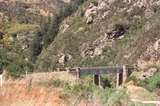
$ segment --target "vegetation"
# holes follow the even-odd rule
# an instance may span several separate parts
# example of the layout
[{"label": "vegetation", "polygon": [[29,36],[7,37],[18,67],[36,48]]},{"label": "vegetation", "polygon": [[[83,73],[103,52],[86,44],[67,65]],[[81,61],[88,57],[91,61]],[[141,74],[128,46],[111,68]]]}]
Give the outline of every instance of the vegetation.
[{"label": "vegetation", "polygon": [[[158,11],[159,7],[153,7],[155,14],[150,17],[145,17],[145,9],[140,7],[136,6],[131,9],[131,6],[125,3],[120,0],[115,1],[110,7],[109,11],[108,16],[104,17],[103,18],[104,12],[106,13],[108,9],[97,10],[96,16],[93,15],[94,20],[93,23],[86,24],[86,18],[84,15],[88,5],[91,1],[95,6],[99,6],[97,0],[74,0],[70,3],[66,3],[57,0],[59,8],[51,16],[45,17],[34,14],[34,9],[27,4],[23,1],[19,3],[17,2],[18,7],[13,9],[13,14],[12,11],[12,7],[8,8],[10,9],[8,15],[9,19],[5,28],[4,33],[4,39],[0,41],[0,46],[2,45],[4,47],[0,48],[0,69],[6,69],[11,76],[16,77],[20,77],[20,75],[25,73],[25,71],[44,71],[53,70],[58,67],[74,67],[78,66],[82,67],[91,66],[101,66],[123,64],[132,64],[136,63],[139,58],[146,50],[149,45],[154,43],[159,38],[160,30],[160,16]],[[108,83],[109,88],[101,89],[91,84],[92,80],[90,76],[89,77],[85,77],[86,83],[72,84],[68,82],[63,81],[59,80],[53,80],[50,84],[58,87],[63,88],[63,93],[60,97],[65,99],[76,98],[76,101],[74,101],[73,105],[78,103],[83,98],[90,99],[93,101],[100,102],[103,105],[110,106],[119,105],[128,105],[132,104],[129,100],[128,95],[125,89],[115,89],[112,87],[114,82]],[[81,53],[80,46],[86,43],[92,46],[99,47],[99,46],[93,44],[95,40],[101,36],[105,35],[109,35],[111,29],[111,33],[119,32],[123,31],[123,38],[119,39],[119,35],[112,39],[109,37],[108,39],[112,41],[112,45],[107,45],[103,50],[102,54],[93,58],[88,56],[89,57],[82,58]],[[137,85],[142,86],[151,91],[155,91],[155,90],[160,88],[160,74],[158,71],[155,75],[148,79],[143,81],[139,81],[135,76],[131,76],[127,81],[134,81]],[[60,53],[71,55],[72,58],[64,65],[60,64],[58,61]],[[10,37],[17,37],[17,35],[28,38],[23,40],[14,39],[10,41]],[[69,27],[64,31],[60,30],[61,26],[65,25],[66,23]],[[108,76],[103,76],[102,80],[105,81],[109,80]],[[99,99],[96,101],[94,97]],[[151,24],[148,27],[147,23]],[[16,9],[20,11],[16,12]],[[32,30],[38,28],[38,30]],[[21,45],[27,43],[26,45]],[[128,9],[130,12],[128,13]],[[12,16],[14,17],[12,20]]]},{"label": "vegetation", "polygon": [[6,30],[7,34],[15,34],[21,32],[27,31],[35,28],[36,26],[37,28],[37,25],[29,24],[16,24],[10,27],[10,28]]},{"label": "vegetation", "polygon": [[[43,37],[44,46],[45,48],[53,41],[57,34],[58,33],[60,24],[64,19],[65,18],[68,16],[69,16],[75,12],[78,8],[78,6],[84,2],[84,0],[76,0],[74,1],[70,4],[62,4],[60,8],[61,8],[58,14],[53,15],[55,16],[49,17],[47,24],[47,28],[46,26],[44,28],[43,26],[41,27],[45,29],[42,29],[42,31],[44,36]],[[46,23],[44,24],[46,25]]]},{"label": "vegetation", "polygon": [[4,49],[2,50],[1,48],[0,53],[0,65],[2,69],[6,69],[8,72],[8,74],[12,76],[17,78],[21,76],[20,75],[25,73],[25,71],[32,71],[33,67],[33,66],[30,62],[26,61],[24,57],[21,55],[21,58],[20,55],[14,54],[12,51],[12,53],[7,50],[8,49]]},{"label": "vegetation", "polygon": [[105,105],[106,106],[114,106],[112,105],[119,106],[124,105],[131,104],[131,103],[128,98],[128,94],[127,94],[125,89],[121,89],[107,88],[103,89],[96,86],[90,83],[68,84],[70,83],[59,80],[54,80],[53,83],[54,86],[58,87],[63,88],[63,91],[60,97],[61,98],[69,102],[70,100],[70,99],[74,99],[72,103],[70,102],[70,104],[74,105],[78,104],[81,100],[91,100],[93,102]]},{"label": "vegetation", "polygon": [[154,90],[160,89],[160,73],[159,72],[157,73],[149,79],[143,80],[145,81],[141,81],[140,80],[139,85],[142,86],[147,89],[151,91],[156,91]]}]

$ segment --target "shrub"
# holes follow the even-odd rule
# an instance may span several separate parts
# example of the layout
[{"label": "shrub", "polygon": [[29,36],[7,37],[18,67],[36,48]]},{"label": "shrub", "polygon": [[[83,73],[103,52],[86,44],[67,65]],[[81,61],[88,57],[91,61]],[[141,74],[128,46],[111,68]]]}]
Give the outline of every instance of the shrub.
[{"label": "shrub", "polygon": [[34,36],[33,41],[30,47],[31,54],[30,55],[32,62],[35,62],[36,61],[36,57],[40,54],[42,49],[42,45],[41,40],[42,42],[42,36],[41,32],[36,32],[38,33]]},{"label": "shrub", "polygon": [[127,104],[128,104],[129,101],[128,96],[125,90],[124,89],[120,89],[118,90],[111,88],[113,89],[109,88],[105,88],[107,89],[102,89],[97,91],[96,94],[96,95],[103,104],[103,105],[108,106],[115,106],[113,105],[117,106],[121,106]]},{"label": "shrub", "polygon": [[156,74],[149,79],[142,81],[139,82],[139,85],[144,87],[151,91],[153,91],[158,88],[159,90],[160,86],[160,73],[158,73]]},{"label": "shrub", "polygon": [[63,87],[61,88],[68,86],[68,83],[59,79],[54,80],[52,82],[53,86],[58,87]]},{"label": "shrub", "polygon": [[28,71],[32,71],[33,67],[32,63],[29,62],[24,59],[23,54],[19,55],[15,53],[10,54],[10,52],[6,49],[1,49],[0,52],[0,64],[2,68],[7,70],[9,75],[11,75],[13,77],[18,77],[22,74],[24,74],[26,70]]},{"label": "shrub", "polygon": [[130,76],[127,80],[126,82],[128,82],[132,81],[137,84],[138,82],[138,80],[136,76]]},{"label": "shrub", "polygon": [[32,24],[15,24],[15,25],[10,27],[10,28],[6,30],[8,34],[13,34],[25,31],[28,31],[37,27],[36,25]]},{"label": "shrub", "polygon": [[[86,83],[80,84],[82,83],[71,85],[69,83],[65,84],[59,80],[55,80],[57,81],[54,81],[54,85],[61,87],[60,86],[62,87],[61,84],[63,85],[63,90],[64,92],[59,96],[62,98],[68,101],[72,101],[68,99],[74,98],[74,100],[72,104],[76,104],[77,102],[82,100],[83,99],[87,100],[87,98],[88,100],[91,96],[92,98],[93,103],[94,101],[95,103],[95,100],[93,100],[94,99],[96,98],[96,100],[98,99],[103,105],[108,106],[114,106],[114,105],[118,106],[125,105],[131,102],[129,101],[128,97],[128,94],[127,94],[125,89],[119,89],[119,90],[111,88],[102,89],[98,87],[93,85],[90,83]],[[96,102],[99,102],[97,101]]]}]

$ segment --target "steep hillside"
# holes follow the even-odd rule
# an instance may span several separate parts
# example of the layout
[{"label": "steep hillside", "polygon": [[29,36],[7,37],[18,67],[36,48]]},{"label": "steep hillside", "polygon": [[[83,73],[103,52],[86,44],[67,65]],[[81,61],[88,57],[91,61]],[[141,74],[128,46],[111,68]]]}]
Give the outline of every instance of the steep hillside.
[{"label": "steep hillside", "polygon": [[72,1],[66,0],[59,1],[61,0],[36,0],[32,1],[28,0],[11,0],[13,1],[8,0],[4,1],[2,0],[0,3],[0,22],[1,20],[0,29],[0,33],[1,31],[0,38],[0,44],[1,48],[0,53],[0,66],[2,66],[8,70],[9,70],[10,74],[12,75],[19,76],[20,73],[24,73],[26,71],[24,70],[32,71],[34,68],[34,64],[37,58],[36,58],[41,52],[43,48],[45,49],[54,39],[54,38],[57,34],[59,29],[59,25],[63,19],[71,14],[76,11],[77,7],[84,1],[82,0],[76,0]]},{"label": "steep hillside", "polygon": [[[152,66],[155,62],[158,64],[159,57],[159,53],[160,53],[159,49],[154,50],[153,46],[158,39],[160,39],[160,31],[159,33],[160,25],[159,21],[160,19],[160,12],[159,10],[160,6],[160,2],[155,0],[149,0],[151,1],[143,0],[128,1],[126,0],[88,0],[81,6],[79,8],[76,13],[67,18],[61,23],[60,30],[58,34],[54,40],[48,48],[43,50],[41,54],[40,54],[36,63],[38,70],[51,70],[57,67],[61,67],[68,66],[70,67],[75,66],[102,66],[106,65],[127,64],[137,64],[140,68],[144,63],[147,67],[149,61],[153,63]],[[153,52],[148,54],[148,60],[143,60],[146,56],[143,55],[146,54],[147,48],[152,48]],[[159,47],[159,43],[157,46]],[[150,55],[154,54],[154,56]]]},{"label": "steep hillside", "polygon": [[[160,91],[160,0],[0,0],[0,71],[4,70],[5,82],[4,86],[0,88],[0,106],[20,105],[43,106],[60,106],[64,105],[68,106],[72,105],[77,106],[82,106],[86,105],[91,106],[95,105],[96,106],[127,106],[142,105],[143,100],[149,101],[154,100],[154,102],[159,101]],[[124,84],[119,89],[115,88],[116,84],[116,76],[110,75],[102,75],[99,77],[101,82],[102,87],[96,86],[93,83],[93,78],[90,76],[85,76],[78,81],[77,82],[77,77],[68,74],[68,71],[64,72],[57,72],[53,71],[58,68],[69,67],[88,67],[125,65],[134,65],[136,70],[129,76]],[[139,101],[133,101],[132,99],[137,100]],[[118,78],[121,80],[124,78]]]},{"label": "steep hillside", "polygon": [[1,47],[0,56],[1,60],[0,65],[10,71],[13,75],[16,71],[18,75],[26,70],[32,70],[44,71],[53,70],[58,67],[93,66],[98,66],[122,64],[135,64],[141,68],[146,69],[144,68],[159,64],[160,54],[159,47],[160,31],[159,33],[160,23],[159,21],[160,17],[160,2],[157,0],[137,0],[133,1],[127,0],[56,0],[21,0],[3,1],[0,2],[0,39],[1,37],[0,43]]}]

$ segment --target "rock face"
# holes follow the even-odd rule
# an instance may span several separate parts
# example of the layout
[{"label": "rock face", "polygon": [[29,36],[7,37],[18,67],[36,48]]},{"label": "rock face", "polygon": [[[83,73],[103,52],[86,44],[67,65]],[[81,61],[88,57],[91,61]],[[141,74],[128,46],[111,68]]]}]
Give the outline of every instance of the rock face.
[{"label": "rock face", "polygon": [[104,48],[109,47],[111,47],[113,42],[113,41],[107,38],[109,37],[105,34],[104,36],[101,36],[94,41],[90,44],[91,43],[85,43],[82,45],[81,45],[79,50],[81,54],[81,55],[83,58],[88,57],[94,58],[94,57],[102,55]]},{"label": "rock face", "polygon": [[97,7],[92,3],[90,3],[89,7],[86,11],[85,13],[86,23],[88,24],[92,23],[94,19],[94,15],[96,15],[97,11]]},{"label": "rock face", "polygon": [[99,37],[94,41],[91,43],[83,43],[85,44],[81,45],[80,49],[81,55],[83,57],[90,57],[94,58],[94,57],[102,55],[104,48],[108,47],[112,47],[112,45],[114,41],[114,39],[121,39],[125,36],[123,36],[126,32],[128,28],[129,27],[119,24],[117,24],[113,26],[108,32],[103,35]]},{"label": "rock face", "polygon": [[108,34],[108,38],[111,39],[118,38],[122,38],[123,36],[126,32],[128,28],[127,26],[119,24],[115,24],[117,25],[114,25],[112,29],[110,29],[112,30],[107,33]]},{"label": "rock face", "polygon": [[4,30],[9,21],[9,18],[2,12],[0,12],[0,30]]},{"label": "rock face", "polygon": [[146,51],[143,53],[138,61],[139,68],[140,67],[144,66],[142,67],[149,65],[159,65],[160,63],[160,40],[157,40],[153,45],[148,47]]},{"label": "rock face", "polygon": [[154,43],[154,48],[155,50],[160,52],[160,39],[158,40]]},{"label": "rock face", "polygon": [[66,55],[62,53],[63,54],[61,54],[57,57],[59,57],[58,63],[62,65],[64,65],[72,59],[72,56],[69,54]]},{"label": "rock face", "polygon": [[69,25],[67,24],[62,24],[64,25],[60,27],[60,31],[61,29],[63,34],[69,27]]}]

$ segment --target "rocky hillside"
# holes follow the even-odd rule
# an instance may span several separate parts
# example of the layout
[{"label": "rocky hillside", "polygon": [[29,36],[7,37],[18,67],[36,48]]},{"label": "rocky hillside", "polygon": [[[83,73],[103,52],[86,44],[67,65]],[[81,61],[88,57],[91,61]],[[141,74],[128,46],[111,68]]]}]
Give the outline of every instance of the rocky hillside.
[{"label": "rocky hillside", "polygon": [[26,70],[31,70],[44,71],[53,70],[58,67],[92,66],[98,66],[122,64],[136,64],[139,68],[144,69],[153,66],[157,67],[160,63],[160,27],[160,0],[133,0],[135,1],[127,0],[44,0],[1,0],[0,3],[0,42],[1,47],[0,54],[0,64],[8,70],[12,74],[18,75]]},{"label": "rocky hillside", "polygon": [[60,30],[53,42],[49,45],[47,49],[43,50],[38,57],[36,64],[39,70],[51,70],[57,67],[70,66],[68,67],[77,66],[102,66],[106,65],[127,64],[137,64],[141,68],[146,68],[155,65],[159,65],[160,56],[159,46],[160,33],[159,29],[160,29],[159,23],[160,15],[159,7],[160,9],[160,2],[157,0],[133,0],[135,1],[127,0],[88,0],[82,4],[76,12],[70,16],[64,19],[59,28]]}]

